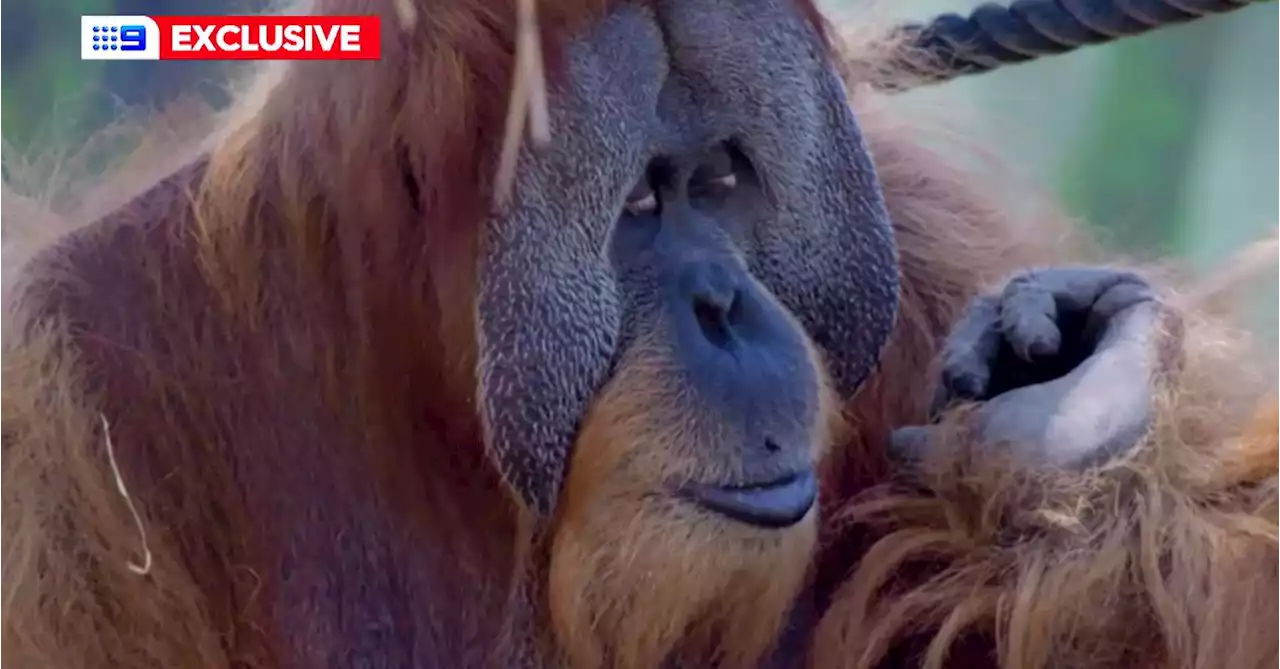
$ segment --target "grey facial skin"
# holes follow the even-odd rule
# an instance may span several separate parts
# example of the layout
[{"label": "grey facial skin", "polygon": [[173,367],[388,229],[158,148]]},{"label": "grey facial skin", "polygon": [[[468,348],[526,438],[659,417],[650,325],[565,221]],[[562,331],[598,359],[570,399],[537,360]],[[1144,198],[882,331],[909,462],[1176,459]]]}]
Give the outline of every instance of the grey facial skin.
[{"label": "grey facial skin", "polygon": [[[818,37],[789,0],[744,3],[727,0],[677,0],[646,8],[624,5],[572,43],[567,50],[570,88],[551,91],[552,146],[521,155],[513,208],[489,221],[483,233],[478,304],[480,403],[489,451],[509,484],[533,512],[546,517],[554,508],[578,423],[616,361],[642,330],[651,334],[659,328],[640,306],[667,299],[664,314],[677,313],[671,295],[658,295],[664,281],[636,282],[636,257],[656,250],[630,238],[621,263],[614,236],[625,236],[627,196],[649,177],[654,164],[671,166],[670,197],[651,224],[667,268],[650,268],[655,275],[672,275],[689,257],[712,257],[704,273],[728,272],[757,302],[787,310],[824,354],[838,393],[850,394],[873,369],[894,321],[899,289],[896,250],[876,174],[838,77],[827,60]],[[680,348],[692,388],[701,394],[741,387],[740,410],[801,400],[800,413],[814,410],[812,370],[780,372],[797,353],[794,335],[758,335],[740,373],[754,382],[736,383],[704,361],[716,351]],[[709,210],[685,192],[694,171],[727,146],[746,164],[734,190]]]}]

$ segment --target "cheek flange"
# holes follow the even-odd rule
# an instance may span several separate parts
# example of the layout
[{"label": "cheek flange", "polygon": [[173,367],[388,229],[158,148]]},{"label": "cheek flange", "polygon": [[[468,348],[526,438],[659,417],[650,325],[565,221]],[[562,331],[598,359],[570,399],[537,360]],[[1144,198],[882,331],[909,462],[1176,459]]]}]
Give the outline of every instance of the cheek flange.
[{"label": "cheek flange", "polygon": [[810,120],[813,133],[828,139],[828,143],[802,156],[790,155],[780,137],[762,129],[758,141],[768,147],[767,154],[804,178],[790,180],[804,187],[779,189],[777,221],[758,233],[757,265],[760,278],[802,323],[814,344],[823,351],[834,387],[841,397],[850,397],[874,371],[895,324],[899,300],[899,260],[895,235],[872,157],[834,71],[827,70],[820,83],[820,115]]},{"label": "cheek flange", "polygon": [[519,500],[540,517],[549,517],[555,508],[578,425],[606,376],[616,346],[620,319],[615,284],[601,257],[585,246],[551,242],[558,237],[549,233],[539,239],[535,235],[488,244],[480,272],[477,321],[479,347],[478,400],[487,453]]}]

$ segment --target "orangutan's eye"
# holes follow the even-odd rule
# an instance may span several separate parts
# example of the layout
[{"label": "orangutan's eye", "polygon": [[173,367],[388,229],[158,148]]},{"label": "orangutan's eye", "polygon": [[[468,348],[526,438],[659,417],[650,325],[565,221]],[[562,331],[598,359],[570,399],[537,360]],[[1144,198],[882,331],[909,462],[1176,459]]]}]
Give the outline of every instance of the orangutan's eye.
[{"label": "orangutan's eye", "polygon": [[729,173],[724,175],[712,178],[707,181],[707,185],[717,189],[729,190],[733,189],[737,184],[737,175],[733,173]]},{"label": "orangutan's eye", "polygon": [[626,213],[632,216],[639,216],[652,214],[658,210],[659,202],[655,193],[646,180],[641,180],[628,196],[624,208]]},{"label": "orangutan's eye", "polygon": [[706,161],[694,171],[689,184],[689,193],[692,198],[704,200],[721,201],[728,197],[738,184],[738,166],[730,146],[726,145],[707,155]]}]

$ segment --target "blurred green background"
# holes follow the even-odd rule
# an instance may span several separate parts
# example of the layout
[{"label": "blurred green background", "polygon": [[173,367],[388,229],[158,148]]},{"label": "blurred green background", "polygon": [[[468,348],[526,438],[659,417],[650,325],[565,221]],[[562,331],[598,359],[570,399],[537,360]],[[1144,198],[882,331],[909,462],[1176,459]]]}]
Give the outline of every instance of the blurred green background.
[{"label": "blurred green background", "polygon": [[[1278,156],[1280,109],[1280,67],[1277,63],[1279,7],[1273,1],[1191,24],[914,93],[946,110],[951,122],[1025,175],[1057,192],[1069,212],[1093,223],[1105,242],[1143,257],[1174,254],[1198,269],[1217,266],[1234,250],[1269,233],[1280,221]],[[82,62],[78,58],[78,17],[83,14],[155,14],[260,12],[265,3],[242,0],[9,0],[3,3],[3,134],[6,152],[33,153],[76,143],[129,108],[159,106],[181,93],[193,92],[219,105],[224,99],[219,65],[203,63]],[[942,11],[969,11],[980,0],[901,0],[874,3],[875,14],[920,19]],[[1276,285],[1265,281],[1252,308],[1260,325],[1274,340],[1277,329]],[[858,8],[858,0],[824,0],[830,9]]]},{"label": "blurred green background", "polygon": [[[1108,245],[1141,258],[1174,255],[1201,272],[1222,266],[1236,250],[1273,232],[1280,220],[1280,7],[1276,2],[1262,2],[1230,13],[1079,51],[911,93],[946,111],[953,123],[1034,182],[1053,189],[1068,212],[1088,221]],[[875,3],[877,13],[915,20],[948,10],[966,14],[982,0],[904,0]],[[1277,341],[1278,281],[1264,281],[1247,296],[1251,322],[1271,342]],[[865,4],[855,0],[824,0],[828,6],[855,9]]]},{"label": "blurred green background", "polygon": [[[1272,1],[1204,20],[963,81],[929,92],[944,97],[973,97],[983,114],[974,122],[1005,155],[1043,173],[1058,188],[1071,210],[1093,221],[1105,222],[1117,243],[1136,248],[1154,248],[1193,255],[1231,241],[1217,237],[1251,238],[1274,223],[1277,213],[1277,122],[1280,118],[1277,55],[1277,4]],[[932,0],[900,3],[896,10],[951,10],[972,8],[980,3]],[[1226,221],[1250,219],[1253,224]],[[1230,233],[1225,228],[1246,226]]]}]

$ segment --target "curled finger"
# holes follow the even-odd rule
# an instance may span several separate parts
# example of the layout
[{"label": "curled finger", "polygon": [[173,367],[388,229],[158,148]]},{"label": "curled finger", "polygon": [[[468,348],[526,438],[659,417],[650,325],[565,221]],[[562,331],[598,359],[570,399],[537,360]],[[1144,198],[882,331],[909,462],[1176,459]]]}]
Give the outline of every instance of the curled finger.
[{"label": "curled finger", "polygon": [[944,347],[942,355],[941,384],[935,397],[931,413],[935,413],[956,398],[981,399],[986,392],[991,375],[991,368],[997,358],[1002,337],[1000,326],[1000,310],[997,296],[980,296],[973,300],[964,315],[954,328]]},{"label": "curled finger", "polygon": [[1058,309],[1053,292],[1039,281],[1039,273],[1029,273],[1014,278],[1007,285],[1002,296],[1000,308],[1003,335],[1020,359],[1030,362],[1039,357],[1053,356],[1060,350],[1062,337],[1058,324]]}]

